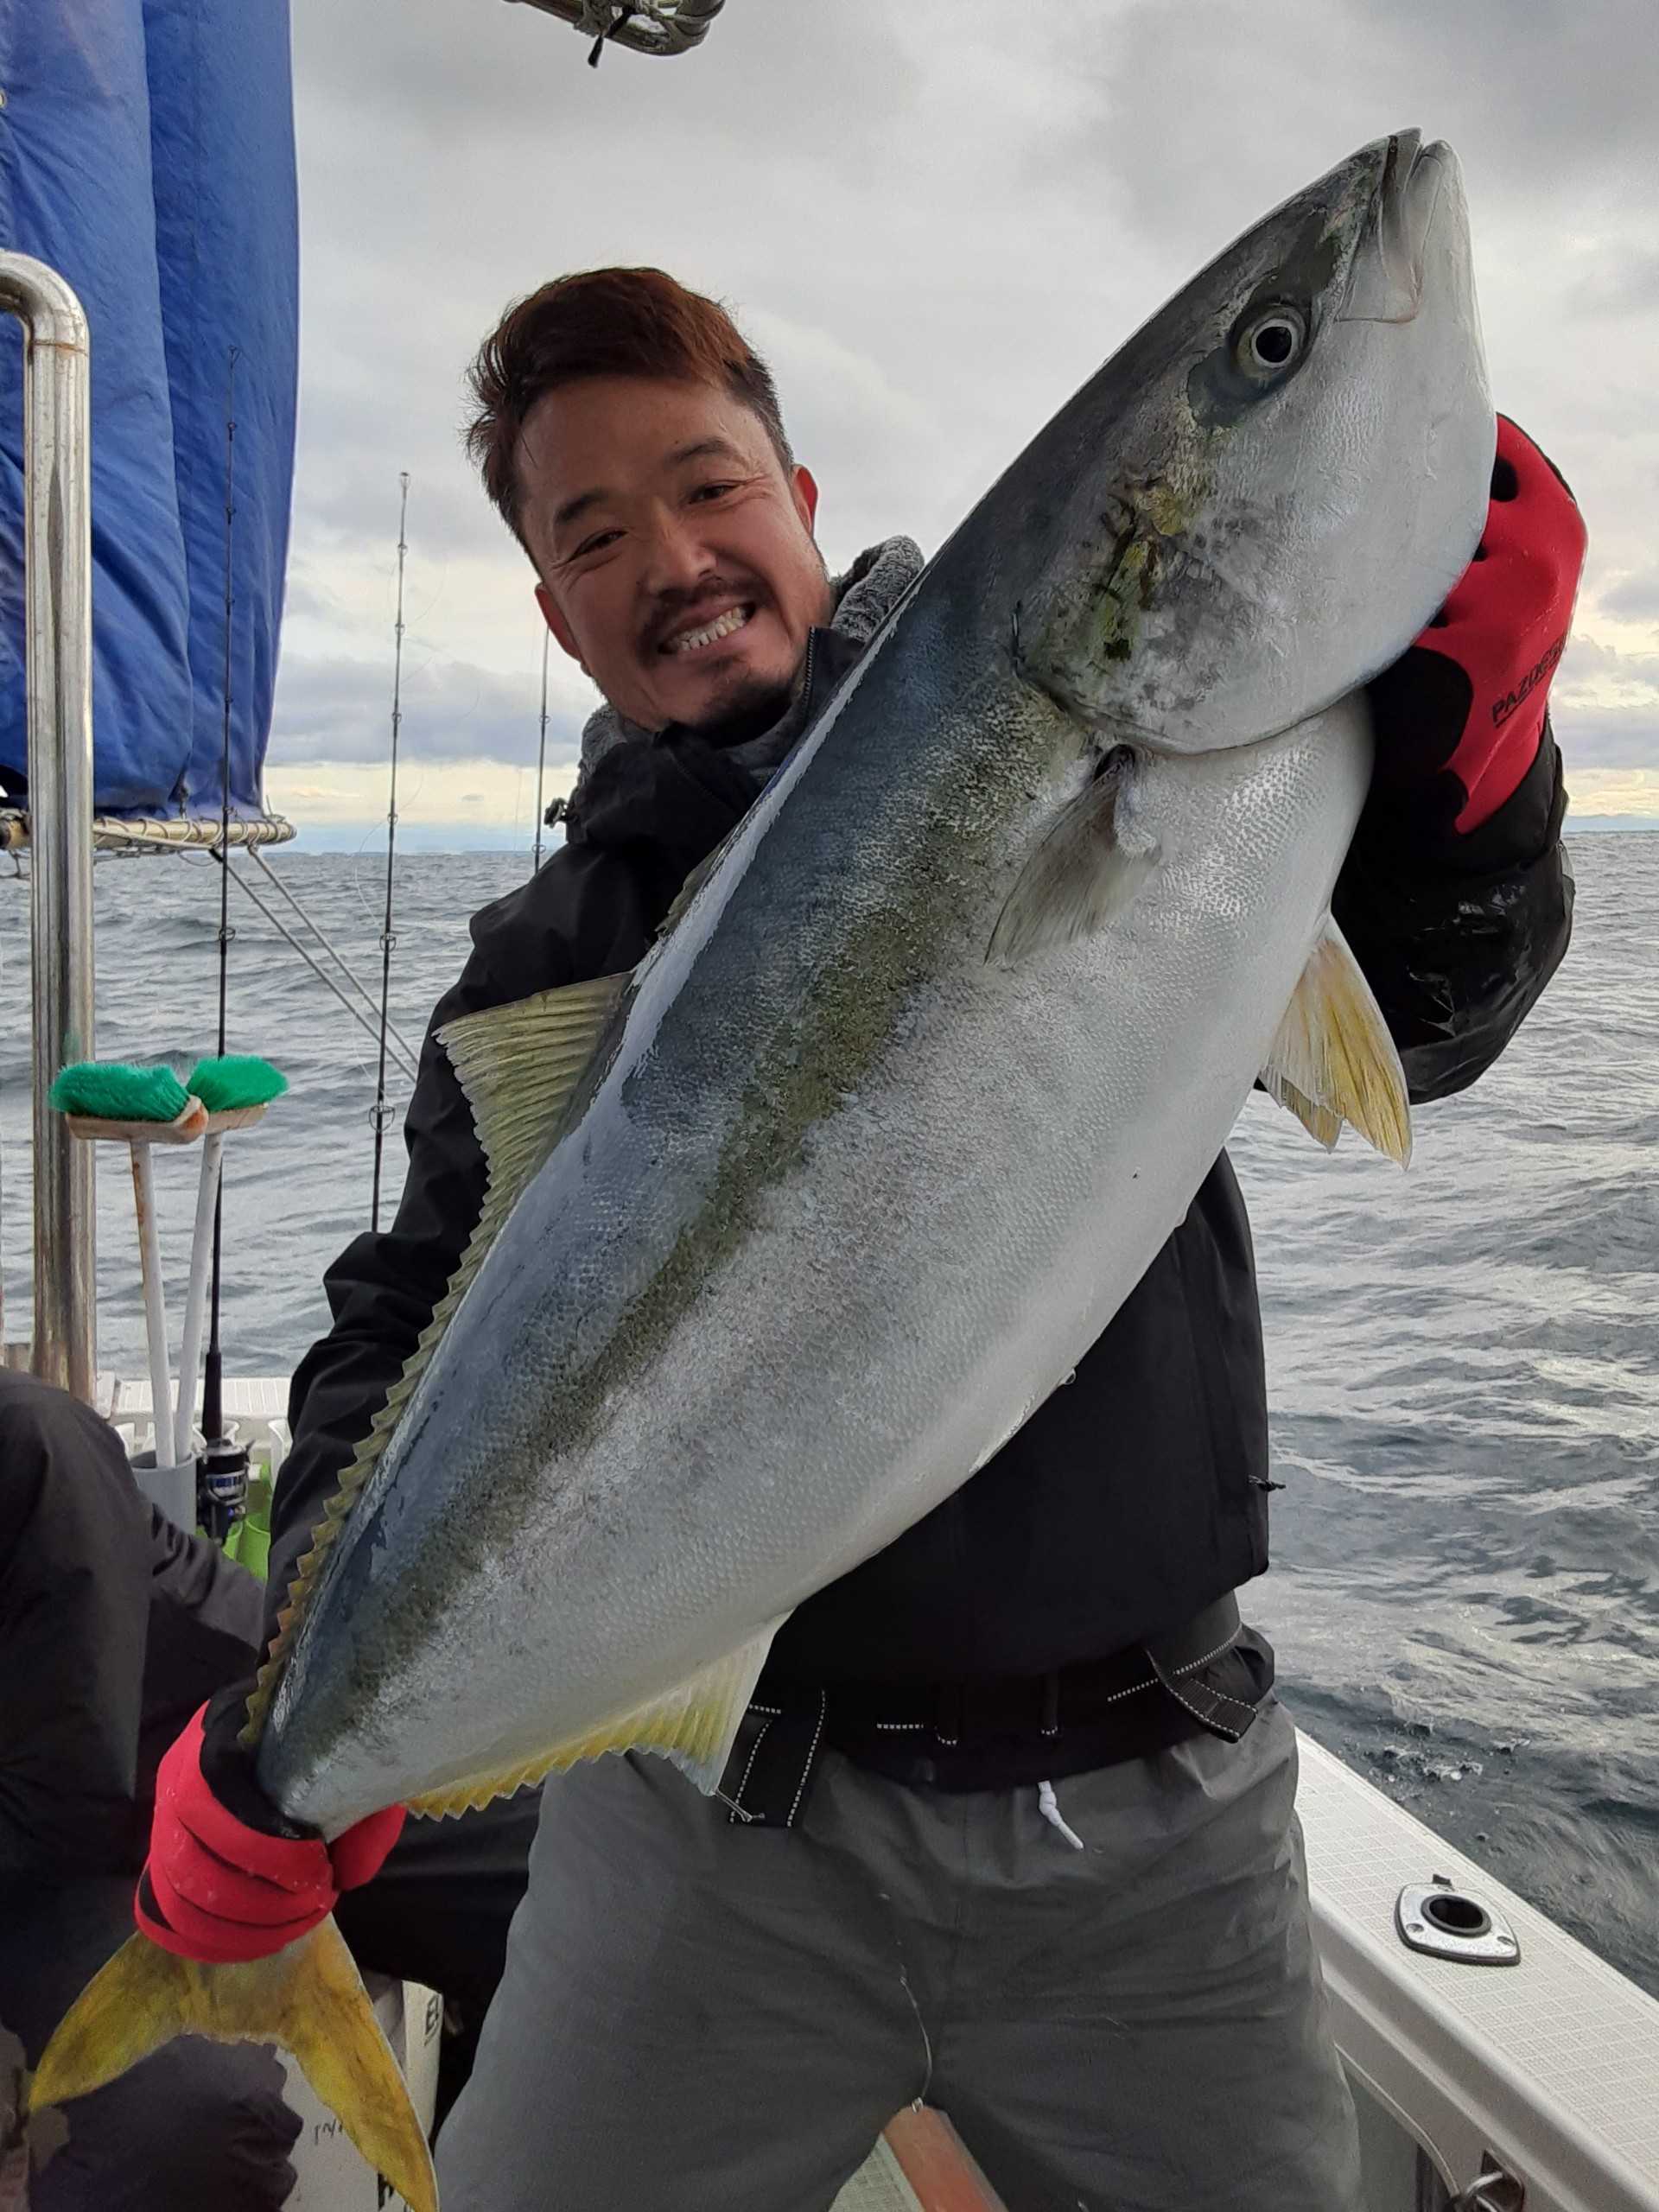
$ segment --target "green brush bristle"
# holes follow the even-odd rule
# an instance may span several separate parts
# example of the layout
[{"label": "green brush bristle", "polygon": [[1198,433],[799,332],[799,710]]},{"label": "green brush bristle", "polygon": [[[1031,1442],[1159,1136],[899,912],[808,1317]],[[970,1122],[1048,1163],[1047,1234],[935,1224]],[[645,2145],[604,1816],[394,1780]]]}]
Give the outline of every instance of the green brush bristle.
[{"label": "green brush bristle", "polygon": [[188,1078],[188,1089],[212,1113],[269,1103],[288,1089],[287,1079],[272,1064],[257,1056],[234,1055],[200,1060]]},{"label": "green brush bristle", "polygon": [[174,1121],[189,1104],[188,1094],[171,1070],[164,1066],[142,1067],[124,1064],[89,1062],[67,1065],[56,1077],[48,1096],[52,1108],[77,1116],[118,1121],[168,1122]]}]

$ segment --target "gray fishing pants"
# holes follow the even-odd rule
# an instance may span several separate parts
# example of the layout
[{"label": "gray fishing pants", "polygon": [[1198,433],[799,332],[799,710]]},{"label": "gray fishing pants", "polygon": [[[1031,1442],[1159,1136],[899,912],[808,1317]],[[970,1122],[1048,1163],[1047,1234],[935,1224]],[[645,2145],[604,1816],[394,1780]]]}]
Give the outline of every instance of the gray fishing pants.
[{"label": "gray fishing pants", "polygon": [[918,2098],[944,2109],[1012,2212],[1362,2212],[1354,2115],[1332,2041],[1310,1925],[1300,1837],[1293,1815],[1296,1744],[1289,1719],[1271,1696],[1240,1745],[1199,1737],[1152,1758],[1076,1776],[1056,1785],[1059,1811],[1086,1847],[1075,1849],[1042,1814],[1036,1789],[955,1796],[890,1783],[829,1752],[796,1829],[747,1833],[660,1760],[607,1758],[550,1783],[500,1989],[486,2023],[475,2070],[437,2145],[444,2212],[823,2212],[896,2109]]}]

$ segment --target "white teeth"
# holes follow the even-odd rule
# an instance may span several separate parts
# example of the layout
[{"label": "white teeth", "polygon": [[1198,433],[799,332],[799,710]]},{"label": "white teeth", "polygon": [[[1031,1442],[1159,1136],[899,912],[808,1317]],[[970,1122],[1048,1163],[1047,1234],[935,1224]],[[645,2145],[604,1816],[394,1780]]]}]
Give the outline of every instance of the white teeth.
[{"label": "white teeth", "polygon": [[683,654],[701,649],[709,644],[730,635],[746,625],[750,617],[750,610],[741,607],[732,609],[705,627],[684,632],[669,641],[664,650],[677,654]]}]

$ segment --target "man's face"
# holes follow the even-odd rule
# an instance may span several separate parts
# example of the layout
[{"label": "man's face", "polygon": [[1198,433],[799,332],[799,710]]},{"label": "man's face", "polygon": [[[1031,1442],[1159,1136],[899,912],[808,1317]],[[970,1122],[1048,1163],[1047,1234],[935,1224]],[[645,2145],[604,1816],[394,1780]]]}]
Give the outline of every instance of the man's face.
[{"label": "man's face", "polygon": [[760,421],[738,400],[709,384],[607,376],[584,379],[544,396],[526,418],[518,459],[522,524],[542,581],[536,595],[553,634],[622,715],[648,730],[678,722],[699,728],[782,708],[792,690],[812,626],[828,620],[831,601],[823,563],[811,535],[817,487],[804,467],[786,474]]}]

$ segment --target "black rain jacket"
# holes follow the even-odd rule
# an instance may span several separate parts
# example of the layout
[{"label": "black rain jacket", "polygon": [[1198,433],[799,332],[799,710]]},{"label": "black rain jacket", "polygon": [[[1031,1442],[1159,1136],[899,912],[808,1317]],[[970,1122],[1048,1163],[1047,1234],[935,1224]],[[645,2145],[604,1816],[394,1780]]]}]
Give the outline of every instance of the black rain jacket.
[{"label": "black rain jacket", "polygon": [[[768,1680],[908,1681],[1030,1675],[1117,1652],[1178,1625],[1267,1567],[1268,1433],[1261,1326],[1246,1211],[1224,1153],[1136,1289],[1077,1368],[1004,1448],[952,1497],[885,1549],[800,1606],[776,1639]],[[446,1286],[480,1207],[486,1173],[467,1107],[435,1032],[459,1014],[632,967],[644,955],[683,879],[747,810],[754,785],[696,733],[673,728],[607,752],[591,766],[572,809],[565,844],[530,881],[474,917],[472,957],[433,1014],[406,1122],[408,1178],[393,1226],[354,1240],[325,1277],[334,1325],[297,1369],[289,1406],[295,1443],[278,1485],[269,1588],[271,1617],[324,1505]],[[1405,851],[1362,822],[1333,905],[1400,1046],[1414,1100],[1430,1100],[1467,1086],[1494,1060],[1541,992],[1568,941],[1573,886],[1559,840],[1565,804],[1554,741],[1548,732],[1523,787],[1479,833],[1442,849]],[[809,666],[808,723],[860,652],[837,632],[816,631]]]},{"label": "black rain jacket", "polygon": [[117,1433],[86,1404],[30,1376],[0,1370],[0,1944],[13,1884],[25,1898],[40,1885],[137,1870],[148,1837],[157,1762],[195,1708],[226,1683],[247,1674],[257,1660],[264,1597],[257,1580],[206,1539],[184,1535],[140,1495]]}]

